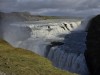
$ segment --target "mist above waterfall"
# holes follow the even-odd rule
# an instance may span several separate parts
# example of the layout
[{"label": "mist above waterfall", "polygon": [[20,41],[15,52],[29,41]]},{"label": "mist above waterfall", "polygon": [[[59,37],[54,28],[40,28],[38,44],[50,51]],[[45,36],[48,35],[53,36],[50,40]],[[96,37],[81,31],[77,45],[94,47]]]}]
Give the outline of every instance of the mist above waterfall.
[{"label": "mist above waterfall", "polygon": [[23,41],[30,37],[31,35],[31,29],[30,29],[27,27],[22,27],[12,26],[8,25],[10,26],[6,26],[4,30],[3,36],[5,40],[6,40],[12,44],[14,47],[15,43],[17,43],[19,41]]},{"label": "mist above waterfall", "polygon": [[2,13],[1,11],[0,15],[1,19],[0,20],[0,26],[1,30],[2,34],[1,32],[2,36],[1,38],[4,39],[14,46],[14,45],[18,40],[22,40],[23,38],[23,40],[29,36],[31,34],[26,30],[30,30],[26,28],[27,29],[20,27],[11,26],[11,23],[20,22],[20,21],[24,21],[24,19],[23,19],[16,14],[14,13]]}]

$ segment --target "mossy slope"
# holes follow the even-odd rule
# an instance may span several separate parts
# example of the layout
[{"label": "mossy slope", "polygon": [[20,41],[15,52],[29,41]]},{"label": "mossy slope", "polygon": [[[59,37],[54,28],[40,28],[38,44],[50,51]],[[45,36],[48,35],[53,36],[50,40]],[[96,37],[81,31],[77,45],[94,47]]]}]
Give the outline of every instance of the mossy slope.
[{"label": "mossy slope", "polygon": [[76,75],[76,74],[63,71],[56,68],[52,66],[51,62],[47,60],[47,59],[36,54],[30,51],[18,48],[15,48],[11,46],[6,42],[4,40],[0,40],[0,75]]}]

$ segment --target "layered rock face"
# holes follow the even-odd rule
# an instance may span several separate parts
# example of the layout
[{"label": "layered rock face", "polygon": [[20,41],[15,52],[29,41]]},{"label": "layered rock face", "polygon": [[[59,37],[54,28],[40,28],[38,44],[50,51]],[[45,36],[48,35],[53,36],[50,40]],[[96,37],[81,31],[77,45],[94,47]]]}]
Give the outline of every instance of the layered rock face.
[{"label": "layered rock face", "polygon": [[87,39],[86,43],[87,49],[85,52],[85,56],[88,68],[90,72],[90,75],[100,75],[100,71],[99,73],[100,69],[100,15],[97,15],[97,16],[90,20],[89,25],[89,27],[87,31],[88,33],[86,39]]}]

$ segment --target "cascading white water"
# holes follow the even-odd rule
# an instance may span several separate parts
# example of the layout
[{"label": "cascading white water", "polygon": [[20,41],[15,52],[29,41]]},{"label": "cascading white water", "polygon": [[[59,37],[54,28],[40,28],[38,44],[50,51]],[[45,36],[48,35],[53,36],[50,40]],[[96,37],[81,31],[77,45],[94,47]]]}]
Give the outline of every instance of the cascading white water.
[{"label": "cascading white water", "polygon": [[[80,41],[72,41],[72,39],[66,39],[67,38],[69,38],[69,36],[67,37],[68,34],[72,34],[72,31],[77,31],[77,28],[81,25],[81,21],[74,20],[70,20],[70,21],[62,19],[63,20],[59,20],[41,21],[28,22],[22,23],[12,24],[5,29],[4,31],[5,31],[3,35],[4,39],[6,40],[13,45],[13,46],[27,49],[32,51],[40,55],[45,56],[51,60],[55,66],[56,66],[62,69],[71,71],[72,72],[81,73],[79,74],[85,75],[87,74],[87,70],[83,53],[85,51],[81,50],[85,48],[84,47],[82,43],[82,46],[78,48],[77,43],[78,42]],[[61,46],[52,47],[46,48],[54,41],[63,41],[65,44]],[[73,40],[77,40],[78,37],[70,36],[76,39]],[[66,36],[66,38],[65,39],[65,34]],[[76,42],[75,43],[75,44],[72,43]],[[78,43],[79,45],[80,46],[80,44]],[[77,34],[76,32],[75,34]],[[80,34],[79,36],[81,36]],[[67,41],[69,40],[69,42]],[[81,42],[83,43],[83,41]],[[48,49],[50,50],[47,50]]]},{"label": "cascading white water", "polygon": [[72,72],[78,73],[82,75],[88,75],[88,71],[85,60],[84,56],[84,52],[86,48],[85,45],[85,40],[86,32],[82,32],[84,31],[80,32],[76,32],[66,35],[64,42],[65,44],[60,46],[52,47],[49,51],[47,57],[49,59],[53,62],[53,66],[54,64],[55,66],[65,70],[68,70]]}]

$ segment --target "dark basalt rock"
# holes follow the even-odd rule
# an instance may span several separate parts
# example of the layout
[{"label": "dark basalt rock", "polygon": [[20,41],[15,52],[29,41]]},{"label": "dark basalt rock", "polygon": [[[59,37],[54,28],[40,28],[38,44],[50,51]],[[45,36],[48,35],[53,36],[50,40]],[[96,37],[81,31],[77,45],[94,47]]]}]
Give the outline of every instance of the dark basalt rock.
[{"label": "dark basalt rock", "polygon": [[55,42],[51,42],[51,44],[54,48],[54,46],[59,46],[65,44],[62,42],[53,41]]},{"label": "dark basalt rock", "polygon": [[89,26],[87,32],[88,32],[87,34],[86,41],[87,39],[86,43],[87,49],[85,52],[85,57],[88,68],[90,72],[90,75],[100,75],[100,15],[97,15],[97,16],[91,19],[89,23]]},{"label": "dark basalt rock", "polygon": [[50,42],[52,43],[46,47],[46,51],[44,56],[47,57],[49,53],[51,48],[57,46],[63,45],[65,43],[57,41],[52,41],[54,42]]}]

